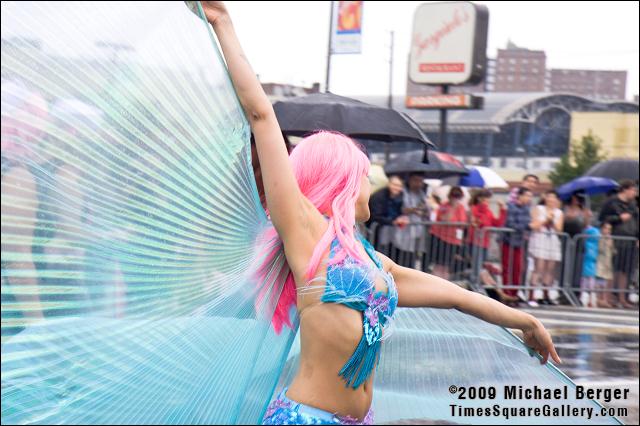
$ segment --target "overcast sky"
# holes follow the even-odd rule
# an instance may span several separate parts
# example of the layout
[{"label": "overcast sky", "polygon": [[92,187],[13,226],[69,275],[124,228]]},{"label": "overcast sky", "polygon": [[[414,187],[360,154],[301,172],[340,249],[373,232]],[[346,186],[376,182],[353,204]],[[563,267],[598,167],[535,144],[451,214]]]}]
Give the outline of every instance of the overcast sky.
[{"label": "overcast sky", "polygon": [[[490,15],[487,54],[495,58],[498,48],[504,48],[509,39],[519,46],[547,52],[547,68],[562,68],[627,70],[627,100],[638,94],[639,42],[639,2],[498,2],[489,1],[476,3],[487,5]],[[314,82],[321,82],[324,87],[325,78],[330,2],[326,1],[269,2],[231,1],[227,5],[246,53],[261,81],[310,86]],[[414,9],[424,2],[398,1],[365,1],[363,15],[363,52],[358,55],[333,55],[330,89],[335,93],[350,96],[356,95],[387,94],[388,88],[389,30],[395,30],[395,40],[393,93],[405,94],[407,62]]]}]

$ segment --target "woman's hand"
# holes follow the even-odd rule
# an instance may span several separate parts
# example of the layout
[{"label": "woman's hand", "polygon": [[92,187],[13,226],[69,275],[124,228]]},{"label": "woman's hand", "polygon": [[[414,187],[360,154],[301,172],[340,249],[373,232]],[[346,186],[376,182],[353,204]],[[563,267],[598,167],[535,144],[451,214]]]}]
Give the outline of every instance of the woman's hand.
[{"label": "woman's hand", "polygon": [[535,320],[532,326],[528,328],[522,329],[524,343],[542,356],[541,364],[546,364],[550,354],[555,363],[561,363],[561,360],[556,351],[549,333],[544,327],[540,321]]},{"label": "woman's hand", "polygon": [[226,8],[222,1],[201,1],[202,8],[208,21],[212,26],[221,19],[230,17]]}]

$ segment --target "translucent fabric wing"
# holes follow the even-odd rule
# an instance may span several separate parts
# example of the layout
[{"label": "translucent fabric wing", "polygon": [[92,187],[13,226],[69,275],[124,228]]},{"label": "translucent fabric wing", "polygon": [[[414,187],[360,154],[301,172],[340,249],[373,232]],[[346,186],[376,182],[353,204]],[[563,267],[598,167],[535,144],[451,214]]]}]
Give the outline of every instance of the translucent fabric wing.
[{"label": "translucent fabric wing", "polygon": [[[250,161],[249,129],[209,28],[182,2],[2,2],[2,423],[126,424],[255,423],[262,417],[294,335],[290,330],[276,336],[270,326],[272,307],[258,303],[252,274],[265,251],[259,236],[268,223],[258,198]],[[263,292],[279,294],[284,257],[273,260]]]}]

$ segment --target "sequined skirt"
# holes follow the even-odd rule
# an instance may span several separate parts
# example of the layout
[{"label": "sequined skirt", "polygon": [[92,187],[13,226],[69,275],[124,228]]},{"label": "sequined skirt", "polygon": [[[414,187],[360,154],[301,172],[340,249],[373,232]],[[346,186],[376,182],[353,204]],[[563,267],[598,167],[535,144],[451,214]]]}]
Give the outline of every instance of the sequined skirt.
[{"label": "sequined skirt", "polygon": [[365,418],[361,421],[350,416],[342,416],[323,410],[293,401],[286,397],[287,388],[282,390],[277,398],[271,402],[266,411],[262,424],[265,425],[319,425],[323,424],[332,425],[373,425],[373,411],[370,409]]}]

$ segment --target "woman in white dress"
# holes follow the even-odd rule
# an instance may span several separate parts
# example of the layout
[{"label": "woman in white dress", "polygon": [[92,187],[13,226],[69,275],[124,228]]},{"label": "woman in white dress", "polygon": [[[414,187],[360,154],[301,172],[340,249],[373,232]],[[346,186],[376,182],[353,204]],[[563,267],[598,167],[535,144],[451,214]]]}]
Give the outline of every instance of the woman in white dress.
[{"label": "woman in white dress", "polygon": [[557,233],[563,230],[563,214],[559,207],[559,198],[555,191],[551,190],[544,193],[540,204],[534,207],[531,214],[532,220],[532,232],[529,244],[529,254],[534,258],[535,268],[531,278],[531,286],[536,286],[541,281],[544,288],[544,293],[541,299],[535,300],[534,290],[530,291],[529,304],[535,306],[539,303],[550,304],[551,302],[548,296],[547,288],[553,285],[555,276],[556,264],[562,260],[562,245]]}]

